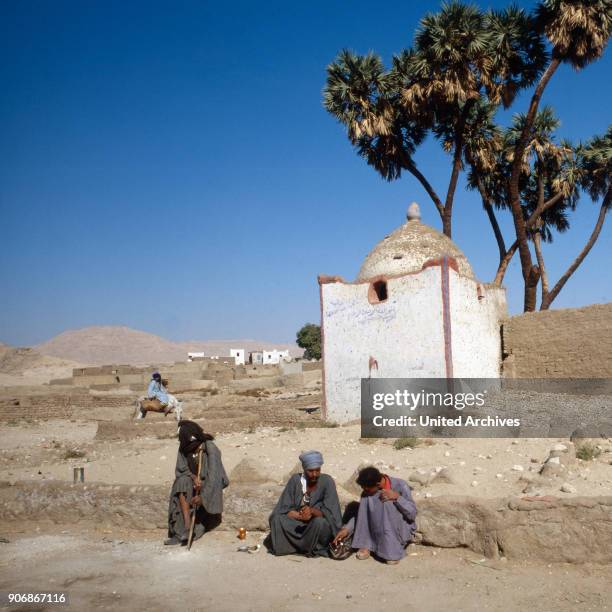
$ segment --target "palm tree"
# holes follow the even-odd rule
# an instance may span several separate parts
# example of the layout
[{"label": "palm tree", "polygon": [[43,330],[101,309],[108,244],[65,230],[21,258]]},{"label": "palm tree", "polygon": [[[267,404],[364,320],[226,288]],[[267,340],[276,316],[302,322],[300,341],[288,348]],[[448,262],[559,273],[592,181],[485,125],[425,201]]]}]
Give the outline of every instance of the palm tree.
[{"label": "palm tree", "polygon": [[608,0],[543,0],[536,9],[536,25],[540,31],[543,31],[553,47],[552,59],[570,63],[576,69],[582,69],[589,63],[601,57],[609,39],[612,26],[612,2]]},{"label": "palm tree", "polygon": [[501,166],[505,163],[502,155],[503,149],[503,135],[501,130],[494,121],[496,107],[491,104],[480,103],[474,107],[468,122],[465,137],[464,156],[469,169],[467,179],[468,189],[477,190],[481,196],[483,206],[492,228],[498,246],[500,258],[500,265],[507,252],[504,239],[494,210],[504,208],[505,186],[504,175]]},{"label": "palm tree", "polygon": [[542,74],[532,96],[522,130],[515,146],[509,184],[509,201],[514,221],[522,270],[525,281],[524,311],[535,310],[535,289],[539,280],[540,272],[537,266],[533,265],[529,248],[527,230],[522,212],[520,191],[521,167],[525,150],[528,145],[529,134],[536,116],[540,100],[547,85],[561,63],[566,62],[578,70],[600,57],[609,39],[612,28],[612,0],[544,0],[537,7],[533,24],[536,29],[546,35],[552,47],[551,55],[548,65]]},{"label": "palm tree", "polygon": [[514,52],[517,32],[508,27],[512,20],[519,22],[523,13],[485,13],[476,7],[458,2],[444,3],[438,13],[425,15],[415,36],[414,50],[397,59],[393,67],[402,83],[401,94],[402,103],[409,113],[426,118],[431,126],[431,130],[447,152],[452,154],[451,174],[441,215],[444,233],[450,237],[452,233],[452,211],[459,175],[463,167],[466,141],[470,136],[470,121],[474,107],[485,102],[498,104],[503,100],[510,102],[513,96],[509,89],[522,87],[526,83],[520,73],[524,66],[510,60]]},{"label": "palm tree", "polygon": [[[326,109],[346,126],[349,139],[361,156],[387,180],[398,179],[403,170],[413,174],[426,190],[441,216],[444,234],[451,236],[453,203],[459,176],[464,164],[466,139],[470,137],[472,110],[479,104],[508,105],[520,89],[534,83],[546,58],[539,34],[534,34],[530,18],[521,10],[512,8],[499,12],[483,12],[475,6],[454,1],[444,4],[438,13],[428,14],[422,19],[415,37],[414,47],[394,56],[390,70],[385,73],[380,57],[370,54],[361,57],[344,50],[329,67],[324,102]],[[413,154],[429,130],[452,156],[450,178],[445,197],[441,198],[416,165]]]},{"label": "palm tree", "polygon": [[413,156],[417,146],[423,141],[427,127],[407,114],[398,102],[397,75],[386,72],[380,58],[372,53],[365,56],[360,56],[344,49],[327,69],[328,74],[324,95],[324,107],[346,127],[349,140],[356,148],[358,153],[386,180],[390,181],[400,178],[404,170],[416,177],[430,196],[437,208],[441,211],[442,203],[429,182],[418,168]]},{"label": "palm tree", "polygon": [[581,251],[552,289],[543,296],[541,307],[542,311],[548,309],[561,290],[589,253],[599,236],[607,214],[612,207],[612,124],[604,136],[595,137],[584,146],[578,147],[576,153],[579,180],[582,188],[590,195],[591,199],[595,202],[601,198],[600,211],[594,228],[587,242]]},{"label": "palm tree", "polygon": [[[573,150],[570,144],[565,142],[557,143],[554,136],[559,122],[550,107],[545,107],[537,115],[529,135],[528,146],[523,155],[520,184],[522,214],[529,240],[533,243],[541,274],[543,288],[548,286],[542,251],[542,242],[552,242],[553,230],[561,232],[568,230],[567,211],[575,207],[576,178],[572,171]],[[526,116],[518,114],[513,117],[512,125],[503,133],[495,126],[490,116],[482,116],[477,123],[477,130],[482,131],[482,136],[475,139],[475,155],[466,153],[471,169],[468,178],[468,187],[479,191],[486,211],[491,218],[493,206],[498,209],[509,209],[507,181],[512,163],[516,142],[522,132]],[[507,267],[518,247],[517,240],[507,250],[502,238],[498,238],[500,262],[494,283],[501,286]],[[491,220],[496,236],[499,230]],[[482,153],[486,153],[483,162]]]}]

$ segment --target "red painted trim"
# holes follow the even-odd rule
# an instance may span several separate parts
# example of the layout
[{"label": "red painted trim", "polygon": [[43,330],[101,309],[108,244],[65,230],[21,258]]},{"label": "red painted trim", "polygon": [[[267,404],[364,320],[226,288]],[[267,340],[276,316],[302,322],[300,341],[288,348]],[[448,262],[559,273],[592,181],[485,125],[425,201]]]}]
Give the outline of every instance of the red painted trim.
[{"label": "red painted trim", "polygon": [[448,256],[427,260],[423,265],[421,269],[416,271],[393,275],[389,274],[382,274],[363,280],[347,281],[340,276],[325,275],[323,274],[318,275],[318,285],[334,283],[341,283],[347,285],[352,285],[369,284],[378,280],[384,280],[395,279],[419,274],[429,267],[441,266],[444,259],[448,260],[448,265],[452,268],[459,274],[459,269],[455,258]]},{"label": "red painted trim", "polygon": [[336,283],[338,282],[348,284],[341,276],[334,276],[324,275],[320,274],[319,276],[318,274],[318,281],[319,285],[331,283]]},{"label": "red painted trim", "polygon": [[438,266],[443,267],[445,262],[447,263],[448,267],[453,268],[459,275],[459,270],[458,265],[455,258],[448,256],[444,256],[442,257],[428,260],[423,264],[422,269],[423,270],[429,267]]},{"label": "red painted trim", "polygon": [[441,270],[442,311],[443,317],[444,347],[446,374],[447,379],[453,378],[452,334],[450,303],[450,282],[449,263],[448,258],[444,257],[442,261]]}]

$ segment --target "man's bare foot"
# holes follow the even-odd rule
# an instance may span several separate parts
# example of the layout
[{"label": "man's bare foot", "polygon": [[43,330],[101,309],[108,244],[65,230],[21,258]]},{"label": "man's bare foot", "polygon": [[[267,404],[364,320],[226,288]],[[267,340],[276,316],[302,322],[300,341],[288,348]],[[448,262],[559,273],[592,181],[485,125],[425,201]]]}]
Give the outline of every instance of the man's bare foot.
[{"label": "man's bare foot", "polygon": [[370,551],[367,549],[359,549],[357,553],[356,554],[356,558],[359,560],[365,560],[369,558],[370,556]]},{"label": "man's bare foot", "polygon": [[386,564],[389,565],[395,565],[399,564],[400,561],[398,560],[386,560]]}]

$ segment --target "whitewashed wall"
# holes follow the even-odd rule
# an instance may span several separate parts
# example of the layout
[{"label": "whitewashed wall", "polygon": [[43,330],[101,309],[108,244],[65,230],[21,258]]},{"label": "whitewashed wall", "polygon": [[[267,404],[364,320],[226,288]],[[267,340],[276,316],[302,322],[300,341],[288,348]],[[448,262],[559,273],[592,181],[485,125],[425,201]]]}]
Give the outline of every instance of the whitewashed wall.
[{"label": "whitewashed wall", "polygon": [[478,283],[474,281],[458,275],[451,269],[450,278],[450,294],[453,364],[454,378],[496,378],[500,376],[502,359],[501,350],[501,319],[507,316],[505,289],[480,285],[482,298],[478,300]]},{"label": "whitewashed wall", "polygon": [[[446,376],[442,311],[441,268],[435,265],[417,273],[387,280],[388,300],[379,304],[369,304],[367,296],[369,283],[326,282],[321,284],[326,414],[329,421],[344,422],[360,418],[360,380],[369,376],[370,356],[376,360],[378,368],[372,370],[371,377],[425,378]],[[450,293],[454,377],[498,377],[501,359],[499,314],[506,311],[504,290],[483,288],[484,299],[478,300],[477,282],[459,275],[450,269]]]}]

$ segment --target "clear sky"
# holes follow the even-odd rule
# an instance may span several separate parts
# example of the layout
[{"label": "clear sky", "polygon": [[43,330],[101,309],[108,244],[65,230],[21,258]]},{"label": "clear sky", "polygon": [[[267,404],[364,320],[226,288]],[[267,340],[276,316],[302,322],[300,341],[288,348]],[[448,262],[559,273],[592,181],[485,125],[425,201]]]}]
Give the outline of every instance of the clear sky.
[{"label": "clear sky", "polygon": [[[371,2],[247,2],[82,0],[3,0],[0,4],[0,207],[2,223],[0,341],[18,345],[36,344],[66,329],[95,325],[126,325],[178,340],[252,337],[273,341],[293,340],[302,323],[319,320],[317,273],[336,274],[353,279],[370,248],[403,221],[407,205],[413,200],[420,202],[424,221],[440,229],[439,216],[416,181],[409,177],[387,184],[353,152],[341,126],[322,108],[325,67],[345,46],[361,53],[377,50],[388,65],[392,55],[410,44],[420,16],[439,7],[439,2],[389,2],[374,8]],[[579,74],[564,66],[549,86],[544,101],[554,106],[562,121],[561,136],[579,140],[604,131],[610,119],[612,49],[604,58]],[[496,269],[497,247],[478,198],[461,187],[456,197],[453,237],[467,255],[480,279],[490,281]],[[612,219],[608,220],[597,245],[554,304],[557,308],[612,301]],[[580,249],[595,223],[598,208],[585,197],[571,220],[574,228],[547,250],[550,275],[554,281]],[[417,153],[418,164],[442,193],[448,183],[449,161],[432,139]],[[523,292],[517,258],[507,278],[510,312],[520,312]],[[510,222],[507,212],[502,222],[509,240]],[[514,109],[525,110],[524,97]]]}]

